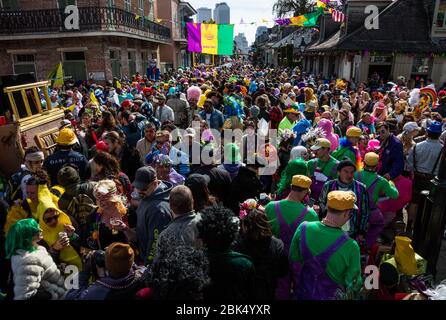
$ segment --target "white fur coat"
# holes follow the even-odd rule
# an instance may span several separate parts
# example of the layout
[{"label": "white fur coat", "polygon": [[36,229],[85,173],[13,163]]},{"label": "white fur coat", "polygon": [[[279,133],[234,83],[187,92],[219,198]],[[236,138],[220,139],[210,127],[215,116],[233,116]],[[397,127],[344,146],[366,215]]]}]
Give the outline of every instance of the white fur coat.
[{"label": "white fur coat", "polygon": [[52,258],[44,247],[39,246],[37,250],[33,252],[29,252],[22,250],[17,250],[17,254],[11,257],[11,262],[14,278],[14,300],[27,300],[36,294],[39,287],[50,293],[53,300],[61,299],[64,295],[66,291],[64,284],[64,279]]}]

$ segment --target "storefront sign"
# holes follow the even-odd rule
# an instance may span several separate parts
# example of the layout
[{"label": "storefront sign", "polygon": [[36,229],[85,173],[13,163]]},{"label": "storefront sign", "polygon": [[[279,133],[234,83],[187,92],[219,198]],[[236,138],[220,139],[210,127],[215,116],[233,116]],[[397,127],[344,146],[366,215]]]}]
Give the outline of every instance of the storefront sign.
[{"label": "storefront sign", "polygon": [[382,64],[392,63],[392,56],[371,56],[370,59],[370,63],[384,63]]}]

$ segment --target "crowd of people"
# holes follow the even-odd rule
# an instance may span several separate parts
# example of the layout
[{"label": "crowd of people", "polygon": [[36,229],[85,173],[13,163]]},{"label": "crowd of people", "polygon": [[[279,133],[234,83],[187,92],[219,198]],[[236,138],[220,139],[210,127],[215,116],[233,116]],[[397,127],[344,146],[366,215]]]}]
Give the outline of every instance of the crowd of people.
[{"label": "crowd of people", "polygon": [[[209,301],[236,299],[327,300],[364,295],[364,270],[368,254],[379,244],[392,244],[397,234],[411,237],[421,191],[429,188],[429,182],[439,172],[441,156],[446,136],[446,91],[429,82],[426,86],[437,94],[437,99],[426,100],[422,88],[408,88],[403,76],[394,83],[355,83],[335,78],[327,80],[303,73],[298,69],[262,69],[243,62],[226,66],[179,69],[157,81],[137,74],[127,81],[115,79],[102,86],[93,82],[67,82],[64,87],[50,92],[52,106],[65,109],[65,118],[60,124],[55,150],[49,156],[36,147],[26,148],[21,169],[10,178],[8,191],[0,207],[2,220],[0,288],[7,299],[26,300],[64,299],[73,300],[143,299],[166,300],[193,299]],[[79,272],[78,286],[67,285],[73,272]],[[228,130],[243,132],[223,140]]]}]

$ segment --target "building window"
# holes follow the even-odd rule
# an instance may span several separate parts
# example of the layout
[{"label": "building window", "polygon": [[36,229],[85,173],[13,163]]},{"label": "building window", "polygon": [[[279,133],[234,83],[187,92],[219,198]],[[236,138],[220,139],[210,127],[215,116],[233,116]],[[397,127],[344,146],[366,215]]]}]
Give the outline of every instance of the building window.
[{"label": "building window", "polygon": [[13,64],[14,72],[15,74],[19,74],[32,73],[36,74],[35,67],[35,58],[33,54],[15,54],[14,56],[13,54],[14,66]]},{"label": "building window", "polygon": [[115,1],[113,0],[107,0],[107,6],[110,7],[115,7]]},{"label": "building window", "polygon": [[63,56],[63,60],[64,74],[72,79],[76,81],[79,80],[86,80],[87,78],[86,68],[85,53],[82,51],[77,51],[75,52],[64,52]]},{"label": "building window", "polygon": [[0,5],[1,9],[6,10],[18,10],[18,1],[16,0],[0,0]]},{"label": "building window", "polygon": [[134,51],[129,51],[128,54],[129,73],[129,75],[133,76],[134,75],[136,74],[136,52]]},{"label": "building window", "polygon": [[131,6],[131,0],[124,0],[124,10],[130,12],[132,11]]},{"label": "building window", "polygon": [[67,6],[72,5],[76,5],[76,0],[58,0],[59,9],[63,9]]},{"label": "building window", "polygon": [[415,57],[414,58],[412,68],[412,73],[415,74],[428,74],[430,69],[431,59],[424,56],[417,56]]},{"label": "building window", "polygon": [[153,21],[155,20],[154,7],[154,0],[148,0],[149,3],[148,4],[149,10],[148,8],[149,12],[148,10],[148,16],[149,20]]},{"label": "building window", "polygon": [[120,51],[118,50],[111,50],[110,53],[110,59],[112,74],[113,77],[121,78],[121,60]]},{"label": "building window", "polygon": [[142,0],[138,0],[138,14],[143,17],[144,17],[144,2],[146,1]]},{"label": "building window", "polygon": [[438,0],[438,9],[435,24],[437,28],[446,28],[446,0]]}]

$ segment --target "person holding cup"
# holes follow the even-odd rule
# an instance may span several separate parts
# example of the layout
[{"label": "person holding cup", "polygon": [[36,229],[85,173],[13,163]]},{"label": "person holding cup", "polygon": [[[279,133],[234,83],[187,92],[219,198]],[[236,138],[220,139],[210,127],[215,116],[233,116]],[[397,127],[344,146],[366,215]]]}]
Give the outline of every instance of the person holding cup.
[{"label": "person holding cup", "polygon": [[49,251],[55,261],[69,265],[75,265],[80,271],[82,268],[82,263],[78,253],[74,247],[79,237],[76,233],[71,220],[68,215],[59,209],[53,201],[49,190],[46,185],[39,185],[38,189],[39,199],[39,203],[37,207],[37,216],[39,221],[39,225],[42,231],[43,240],[49,248]]},{"label": "person holding cup", "polygon": [[88,222],[88,232],[89,236],[86,240],[87,247],[94,250],[104,249],[113,242],[118,242],[129,243],[136,240],[136,234],[133,228],[133,220],[130,211],[125,206],[122,197],[118,195],[116,183],[111,180],[100,180],[94,189],[94,195],[97,201],[98,208],[89,215]]}]

